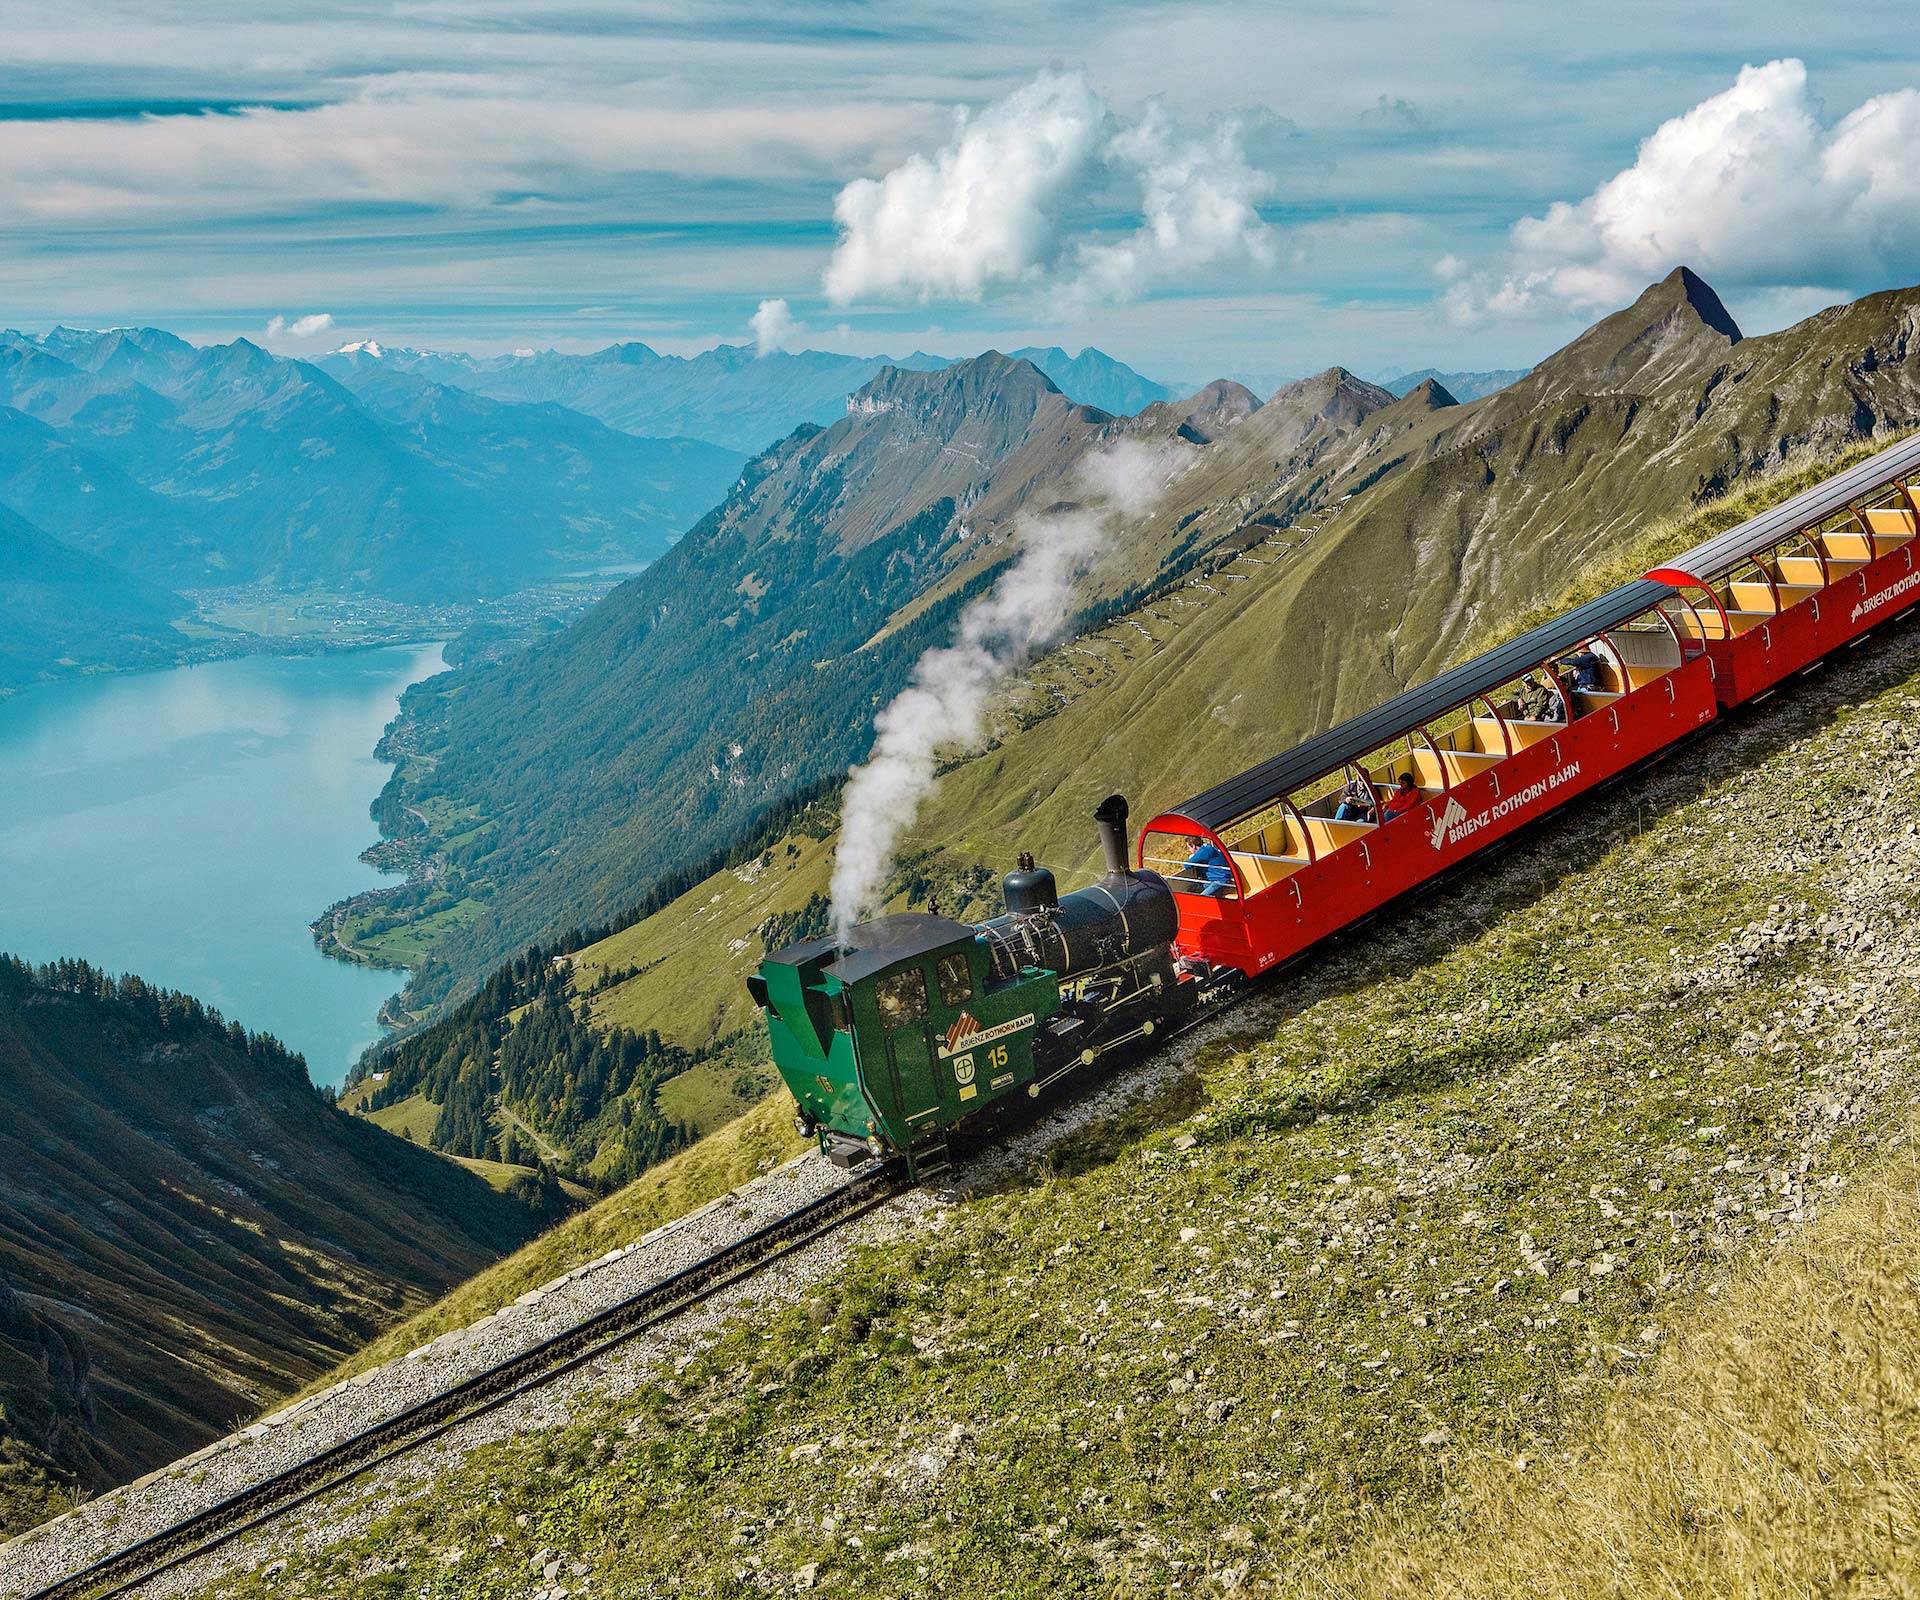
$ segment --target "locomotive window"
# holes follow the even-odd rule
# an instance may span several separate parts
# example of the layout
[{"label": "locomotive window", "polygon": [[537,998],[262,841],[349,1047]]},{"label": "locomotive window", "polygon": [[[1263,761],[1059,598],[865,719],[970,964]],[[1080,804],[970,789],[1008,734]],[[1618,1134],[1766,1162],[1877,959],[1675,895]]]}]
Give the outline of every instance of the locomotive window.
[{"label": "locomotive window", "polygon": [[956,952],[940,958],[936,969],[940,994],[944,1006],[951,1007],[963,1004],[973,997],[973,987],[966,954]]},{"label": "locomotive window", "polygon": [[883,1026],[890,1029],[925,1020],[928,1013],[927,987],[924,975],[919,969],[905,969],[881,979],[876,986],[876,999],[880,1020]]}]

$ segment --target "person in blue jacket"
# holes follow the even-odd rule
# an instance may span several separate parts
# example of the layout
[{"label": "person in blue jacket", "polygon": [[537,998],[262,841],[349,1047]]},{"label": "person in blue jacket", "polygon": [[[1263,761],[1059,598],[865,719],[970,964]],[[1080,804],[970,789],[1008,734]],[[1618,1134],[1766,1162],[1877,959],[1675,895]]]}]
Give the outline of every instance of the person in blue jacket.
[{"label": "person in blue jacket", "polygon": [[1226,856],[1212,840],[1203,840],[1197,849],[1183,862],[1176,885],[1187,892],[1196,892],[1213,897],[1229,897],[1234,891],[1234,876]]}]

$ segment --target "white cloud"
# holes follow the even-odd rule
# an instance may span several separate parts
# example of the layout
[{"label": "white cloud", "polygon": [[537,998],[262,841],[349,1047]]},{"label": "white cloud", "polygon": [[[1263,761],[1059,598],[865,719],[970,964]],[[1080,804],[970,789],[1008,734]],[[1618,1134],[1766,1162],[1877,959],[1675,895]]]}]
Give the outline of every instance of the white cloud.
[{"label": "white cloud", "polygon": [[1237,124],[1224,123],[1197,135],[1174,128],[1161,106],[1151,105],[1142,120],[1114,137],[1110,147],[1113,158],[1136,173],[1142,190],[1142,223],[1132,236],[1119,244],[1084,244],[1076,251],[1082,275],[1074,286],[1076,298],[1121,301],[1135,299],[1155,284],[1217,262],[1243,260],[1259,268],[1272,264],[1273,236],[1258,214],[1255,202],[1271,188],[1271,179],[1247,164]]},{"label": "white cloud", "polygon": [[0,203],[10,215],[64,225],[283,214],[292,196],[306,203],[408,203],[455,207],[539,207],[567,199],[595,201],[613,181],[650,173],[699,178],[815,179],[923,136],[933,112],[922,103],[685,103],[546,97],[491,84],[459,92],[429,76],[398,75],[368,83],[355,98],[305,108],[253,107],[230,114],[161,114],[130,121],[58,119],[0,122]]},{"label": "white cloud", "polygon": [[784,298],[763,299],[748,323],[754,337],[757,355],[764,356],[771,353],[791,350],[806,330],[793,316],[788,303]]},{"label": "white cloud", "polygon": [[[1255,208],[1269,181],[1246,162],[1237,126],[1224,122],[1198,131],[1179,125],[1156,103],[1132,124],[1119,121],[1082,72],[1048,71],[977,113],[958,112],[951,140],[931,155],[916,153],[879,179],[858,179],[842,188],[834,205],[841,236],[822,280],[830,301],[979,300],[990,287],[1023,283],[1054,288],[1076,302],[1131,299],[1177,274],[1236,257],[1264,267],[1272,258],[1271,236]],[[1061,220],[1105,183],[1137,185],[1140,215],[1136,229],[1118,242],[1068,234]]]},{"label": "white cloud", "polygon": [[1744,67],[1731,87],[1663,124],[1641,145],[1635,162],[1576,203],[1560,202],[1514,225],[1507,262],[1490,274],[1444,273],[1448,309],[1457,320],[1528,313],[1555,304],[1582,311],[1618,305],[1679,264],[1688,264],[1717,285],[1774,289],[1827,285],[1873,286],[1920,275],[1920,169],[1910,155],[1920,138],[1920,90],[1905,88],[1867,100],[1830,128],[1823,126],[1808,93],[1806,68],[1798,59]]},{"label": "white cloud", "polygon": [[269,339],[289,338],[295,340],[308,340],[329,332],[334,326],[334,319],[330,313],[313,313],[291,319],[277,314],[270,318],[265,331]]},{"label": "white cloud", "polygon": [[1081,73],[1047,72],[975,115],[959,110],[952,139],[931,157],[916,153],[879,180],[859,179],[841,189],[833,209],[842,234],[825,274],[824,286],[831,301],[843,305],[861,299],[978,299],[989,285],[1033,275],[1051,252],[1059,203],[1088,174],[1107,114],[1104,105]]}]

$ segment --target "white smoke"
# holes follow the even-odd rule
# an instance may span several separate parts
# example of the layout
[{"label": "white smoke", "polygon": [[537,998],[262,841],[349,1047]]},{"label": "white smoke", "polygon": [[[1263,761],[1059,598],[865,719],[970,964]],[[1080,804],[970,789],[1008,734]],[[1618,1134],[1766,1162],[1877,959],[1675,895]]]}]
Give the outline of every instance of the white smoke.
[{"label": "white smoke", "polygon": [[836,936],[844,946],[853,925],[878,911],[897,843],[934,787],[938,752],[979,742],[992,695],[1019,668],[1060,637],[1073,616],[1076,585],[1104,549],[1121,520],[1147,511],[1168,478],[1169,462],[1161,453],[1139,441],[1125,440],[1090,458],[1079,473],[1087,503],[1073,509],[1027,519],[1017,528],[1021,552],[988,592],[962,610],[952,643],[928,650],[914,666],[908,685],[875,716],[876,737],[869,759],[852,771],[843,800],[841,829],[831,886]]}]

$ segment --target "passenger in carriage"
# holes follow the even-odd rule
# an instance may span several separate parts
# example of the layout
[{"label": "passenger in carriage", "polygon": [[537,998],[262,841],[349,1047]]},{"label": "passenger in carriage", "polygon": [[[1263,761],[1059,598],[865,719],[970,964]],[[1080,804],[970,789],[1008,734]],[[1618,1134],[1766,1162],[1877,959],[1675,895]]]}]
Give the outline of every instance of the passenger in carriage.
[{"label": "passenger in carriage", "polygon": [[1355,822],[1373,824],[1375,799],[1370,786],[1360,778],[1354,777],[1347,782],[1334,816],[1335,821],[1346,823]]},{"label": "passenger in carriage", "polygon": [[1604,660],[1587,646],[1580,649],[1555,664],[1570,673],[1570,687],[1578,693],[1604,690]]},{"label": "passenger in carriage", "polygon": [[1211,897],[1228,897],[1233,893],[1234,881],[1232,869],[1225,855],[1211,840],[1203,840],[1182,865],[1176,879],[1176,886],[1183,891]]},{"label": "passenger in carriage", "polygon": [[1421,802],[1422,794],[1410,772],[1402,772],[1399,776],[1396,787],[1385,803],[1383,810],[1383,822],[1390,822],[1412,810]]},{"label": "passenger in carriage", "polygon": [[1526,720],[1560,723],[1566,720],[1564,703],[1555,687],[1549,682],[1543,682],[1535,678],[1533,674],[1527,674],[1522,681],[1521,713]]}]

